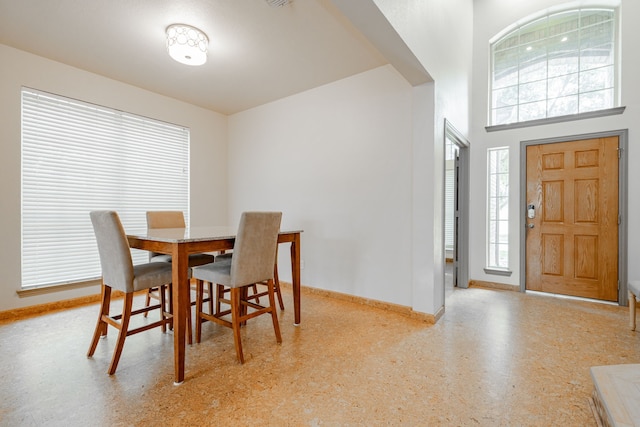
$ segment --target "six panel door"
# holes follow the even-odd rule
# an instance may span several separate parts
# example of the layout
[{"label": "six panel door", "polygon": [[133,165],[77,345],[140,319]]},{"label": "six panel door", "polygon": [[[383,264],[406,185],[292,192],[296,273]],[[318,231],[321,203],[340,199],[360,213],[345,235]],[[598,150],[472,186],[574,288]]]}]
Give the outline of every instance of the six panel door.
[{"label": "six panel door", "polygon": [[527,188],[526,289],[531,290],[612,301],[618,301],[618,136],[603,138],[527,146],[526,163]]}]

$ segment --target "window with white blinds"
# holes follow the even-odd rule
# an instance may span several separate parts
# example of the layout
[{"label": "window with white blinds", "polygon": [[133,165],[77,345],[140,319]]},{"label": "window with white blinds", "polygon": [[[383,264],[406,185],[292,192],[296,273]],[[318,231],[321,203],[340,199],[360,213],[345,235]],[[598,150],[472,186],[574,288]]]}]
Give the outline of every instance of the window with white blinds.
[{"label": "window with white blinds", "polygon": [[[22,96],[22,289],[78,282],[99,278],[101,271],[95,238],[89,215],[90,210],[117,210],[126,231],[146,228],[146,210],[182,210],[188,221],[189,193],[189,129],[139,116],[31,89],[23,88]],[[146,262],[148,255],[143,251],[133,250],[134,263]]]}]

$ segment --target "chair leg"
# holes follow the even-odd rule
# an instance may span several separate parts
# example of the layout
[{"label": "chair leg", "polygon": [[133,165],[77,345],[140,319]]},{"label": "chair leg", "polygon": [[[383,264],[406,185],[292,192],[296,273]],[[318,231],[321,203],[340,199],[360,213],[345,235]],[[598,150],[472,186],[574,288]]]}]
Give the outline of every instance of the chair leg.
[{"label": "chair leg", "polygon": [[[173,284],[168,285],[168,304],[169,308],[168,312],[172,314],[174,313],[173,306]],[[173,323],[172,321],[169,325],[169,330],[173,330]]]},{"label": "chair leg", "polygon": [[[161,307],[160,312],[160,316],[161,320],[165,320],[166,318],[165,312],[166,304],[165,286],[164,285],[159,288],[160,305]],[[164,322],[161,327],[162,332],[166,334],[166,325]],[[145,312],[143,317],[146,317],[148,313],[149,312]],[[147,292],[147,299],[149,299],[149,295]],[[146,306],[149,306],[149,302],[148,300]]]},{"label": "chair leg", "polygon": [[92,341],[88,350],[87,357],[92,357],[94,353],[98,343],[99,339],[107,334],[108,324],[103,320],[103,316],[108,316],[111,296],[111,288],[102,284],[101,289],[101,302],[100,309]]},{"label": "chair leg", "polygon": [[[150,306],[152,294],[154,288],[149,288],[147,291],[145,301],[145,307],[146,307]],[[143,317],[147,318],[148,312],[143,313]],[[164,333],[164,330],[163,331]]]},{"label": "chair leg", "polygon": [[[256,284],[252,285],[251,284],[252,291],[254,295],[258,294],[258,289]],[[259,297],[255,297],[255,301],[258,305],[260,302],[260,301]]]},{"label": "chair leg", "polygon": [[196,285],[196,312],[195,316],[196,322],[196,330],[195,335],[196,343],[200,343],[201,341],[202,320],[201,316],[203,300],[203,291],[204,293],[203,285],[203,281],[197,278]]},{"label": "chair leg", "polygon": [[276,336],[276,340],[278,343],[282,343],[281,332],[280,334],[279,323],[277,317],[277,313],[275,307],[274,283],[271,279],[267,283],[269,294],[270,309],[274,330]]},{"label": "chair leg", "polygon": [[274,285],[278,300],[280,309],[283,310],[285,309],[282,296],[281,293],[279,280],[277,262],[274,266]]},{"label": "chair leg", "polygon": [[127,335],[129,322],[131,315],[133,300],[133,293],[126,293],[124,298],[121,322],[119,325],[119,333],[112,359],[108,372],[109,376],[115,373],[123,348],[125,340]]},{"label": "chair leg", "polygon": [[187,343],[190,345],[194,344],[193,343],[193,336],[192,338],[193,332],[192,319],[191,304],[189,300],[187,308],[187,326],[186,324],[187,332],[186,330],[187,336]]},{"label": "chair leg", "polygon": [[628,291],[628,295],[629,317],[629,325],[631,330],[634,331],[636,330],[636,298],[634,294],[630,291]]},{"label": "chair leg", "polygon": [[[243,304],[244,301],[248,301],[249,293],[249,287],[240,287],[240,310],[239,312],[241,317],[245,317],[248,313],[248,309],[247,305]],[[253,284],[251,287],[254,294],[257,293],[257,285]],[[240,326],[246,326],[248,320],[244,320],[240,322]],[[260,300],[257,298],[253,298],[258,302]]]},{"label": "chair leg", "polygon": [[213,315],[214,313],[214,294],[213,287],[214,289],[213,283],[208,283],[208,293],[209,299],[208,297],[209,309],[209,313]]},{"label": "chair leg", "polygon": [[242,348],[240,331],[241,321],[240,323],[241,309],[241,288],[234,287],[230,289],[231,315],[231,319],[234,338],[234,342],[238,361],[242,364],[244,363],[244,360]]},{"label": "chair leg", "polygon": [[223,285],[217,284],[215,285],[216,289],[216,309],[215,314],[217,314],[221,312],[221,301],[224,297],[225,290]]}]

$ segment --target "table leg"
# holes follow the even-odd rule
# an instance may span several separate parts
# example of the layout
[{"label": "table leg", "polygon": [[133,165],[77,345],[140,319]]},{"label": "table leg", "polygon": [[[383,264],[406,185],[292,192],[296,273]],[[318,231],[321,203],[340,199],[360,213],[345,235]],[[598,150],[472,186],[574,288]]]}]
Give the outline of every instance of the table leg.
[{"label": "table leg", "polygon": [[301,257],[300,252],[300,235],[299,233],[295,235],[290,247],[291,254],[292,282],[294,305],[294,325],[298,326],[301,321],[301,310],[300,305],[301,301],[300,294],[300,260]]},{"label": "table leg", "polygon": [[190,294],[188,275],[188,257],[186,251],[182,245],[174,244],[172,254],[173,305],[174,311],[173,315],[174,337],[174,357],[175,385],[179,385],[184,381],[185,365],[185,344],[187,315],[190,302],[189,292]]}]

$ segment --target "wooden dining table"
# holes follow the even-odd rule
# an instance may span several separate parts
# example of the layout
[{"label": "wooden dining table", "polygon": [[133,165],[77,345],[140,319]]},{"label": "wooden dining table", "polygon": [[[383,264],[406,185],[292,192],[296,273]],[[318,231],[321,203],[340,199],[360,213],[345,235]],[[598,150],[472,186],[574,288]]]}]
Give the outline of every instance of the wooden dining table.
[{"label": "wooden dining table", "polygon": [[[234,245],[237,229],[225,226],[215,226],[211,227],[201,227],[150,229],[127,234],[130,247],[160,253],[172,255],[173,308],[174,307],[173,325],[174,333],[174,360],[175,384],[181,384],[185,378],[185,361],[186,321],[191,314],[190,285],[188,258],[189,254],[232,250]],[[300,311],[300,238],[302,230],[280,231],[278,238],[278,243],[290,243],[293,299],[294,305],[294,325],[299,325],[301,320]]]}]

